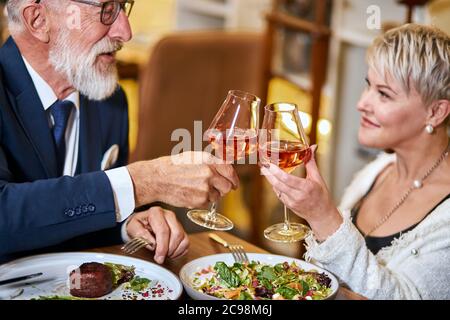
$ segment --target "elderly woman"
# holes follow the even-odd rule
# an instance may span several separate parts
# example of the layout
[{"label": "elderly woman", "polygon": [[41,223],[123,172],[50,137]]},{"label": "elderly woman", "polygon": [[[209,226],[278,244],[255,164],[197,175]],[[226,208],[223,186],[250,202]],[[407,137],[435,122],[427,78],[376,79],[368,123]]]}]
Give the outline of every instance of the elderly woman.
[{"label": "elderly woman", "polygon": [[368,69],[367,84],[357,107],[361,115],[359,142],[368,147],[388,150],[358,173],[344,195],[340,206],[336,208],[313,158],[306,166],[307,174],[305,179],[289,175],[273,165],[262,170],[283,203],[308,222],[312,230],[306,241],[307,247],[306,258],[318,263],[335,274],[338,278],[353,290],[373,299],[450,299],[450,172],[449,139],[447,131],[450,111],[450,39],[448,35],[434,28],[416,25],[406,25],[391,31],[376,39],[367,54]]}]

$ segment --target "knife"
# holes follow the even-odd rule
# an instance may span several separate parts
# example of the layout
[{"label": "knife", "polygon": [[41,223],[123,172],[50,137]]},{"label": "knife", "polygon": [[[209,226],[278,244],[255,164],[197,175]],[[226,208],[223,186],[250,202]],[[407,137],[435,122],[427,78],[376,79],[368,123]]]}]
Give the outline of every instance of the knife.
[{"label": "knife", "polygon": [[35,273],[37,274],[33,274],[17,277],[8,279],[0,281],[0,285],[4,285],[9,284],[16,282],[17,282],[30,279],[43,275],[43,273]]}]

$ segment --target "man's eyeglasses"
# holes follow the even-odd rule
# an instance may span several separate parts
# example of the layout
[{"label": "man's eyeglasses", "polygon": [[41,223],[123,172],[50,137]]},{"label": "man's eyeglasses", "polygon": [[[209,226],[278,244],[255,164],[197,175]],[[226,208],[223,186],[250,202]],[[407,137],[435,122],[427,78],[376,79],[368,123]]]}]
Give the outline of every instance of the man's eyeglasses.
[{"label": "man's eyeglasses", "polygon": [[[130,14],[134,4],[134,0],[116,0],[103,2],[84,0],[70,0],[72,1],[84,4],[95,6],[101,8],[101,16],[100,21],[105,25],[112,25],[117,18],[122,9],[129,18]],[[35,3],[40,3],[41,0],[36,0]]]}]

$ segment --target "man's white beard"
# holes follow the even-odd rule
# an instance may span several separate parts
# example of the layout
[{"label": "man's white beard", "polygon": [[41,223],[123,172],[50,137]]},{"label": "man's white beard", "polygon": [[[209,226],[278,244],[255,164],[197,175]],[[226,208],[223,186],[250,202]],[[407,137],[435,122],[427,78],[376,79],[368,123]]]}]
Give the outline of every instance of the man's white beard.
[{"label": "man's white beard", "polygon": [[91,100],[103,100],[111,96],[117,88],[118,78],[117,68],[115,64],[107,65],[95,64],[96,60],[99,54],[113,52],[118,50],[122,47],[122,43],[117,41],[113,41],[106,37],[102,39],[93,46],[87,54],[79,52],[79,49],[76,43],[69,40],[69,30],[62,29],[53,48],[49,51],[49,60],[57,72],[59,72],[65,75],[74,88]]}]

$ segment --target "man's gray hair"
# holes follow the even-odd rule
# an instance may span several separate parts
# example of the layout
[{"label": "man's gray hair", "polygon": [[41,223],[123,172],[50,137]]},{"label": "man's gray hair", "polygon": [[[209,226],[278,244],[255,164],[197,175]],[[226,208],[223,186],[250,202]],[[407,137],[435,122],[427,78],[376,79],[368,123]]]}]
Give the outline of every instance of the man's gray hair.
[{"label": "man's gray hair", "polygon": [[[15,32],[19,32],[23,31],[23,27],[22,16],[21,18],[23,8],[26,4],[35,2],[37,0],[8,0],[6,7],[8,16],[8,26],[11,33]],[[54,1],[45,1],[53,5],[58,5],[64,1],[60,0]]]},{"label": "man's gray hair", "polygon": [[8,0],[7,5],[8,21],[10,30],[11,29],[16,29],[20,26],[22,25],[21,17],[21,9],[25,3],[30,2],[30,0]]}]

